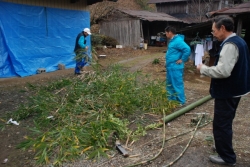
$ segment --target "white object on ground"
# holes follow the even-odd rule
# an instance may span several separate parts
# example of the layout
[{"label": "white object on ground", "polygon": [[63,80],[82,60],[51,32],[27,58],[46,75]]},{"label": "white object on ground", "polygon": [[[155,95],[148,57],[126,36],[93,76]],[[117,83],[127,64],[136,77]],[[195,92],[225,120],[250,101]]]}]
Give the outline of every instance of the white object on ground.
[{"label": "white object on ground", "polygon": [[6,164],[7,163],[8,159],[6,158],[7,159],[3,159],[5,160],[1,163]]},{"label": "white object on ground", "polygon": [[6,123],[8,124],[12,123],[13,124],[18,125],[20,124],[16,122],[18,121],[13,121],[11,117],[10,120]]}]

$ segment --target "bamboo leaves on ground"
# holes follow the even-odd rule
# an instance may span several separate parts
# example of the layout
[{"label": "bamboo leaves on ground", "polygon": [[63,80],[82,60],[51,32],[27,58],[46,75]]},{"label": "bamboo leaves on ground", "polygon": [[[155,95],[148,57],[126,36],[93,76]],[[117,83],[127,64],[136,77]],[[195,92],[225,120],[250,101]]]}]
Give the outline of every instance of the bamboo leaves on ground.
[{"label": "bamboo leaves on ground", "polygon": [[20,120],[29,117],[34,118],[35,127],[32,129],[33,133],[31,136],[26,136],[26,140],[17,147],[27,149],[32,148],[36,153],[37,164],[48,164],[59,165],[64,162],[73,160],[80,156],[87,158],[96,158],[106,155],[106,152],[112,148],[108,143],[109,138],[113,132],[117,132],[121,140],[125,140],[130,133],[132,140],[136,140],[141,136],[146,134],[146,125],[138,124],[137,130],[132,131],[128,127],[129,123],[128,116],[140,113],[155,113],[161,114],[163,109],[168,112],[172,111],[168,104],[172,103],[166,99],[165,82],[151,81],[140,73],[130,73],[125,71],[122,67],[115,65],[104,71],[98,71],[97,69],[93,75],[86,75],[83,79],[77,78],[70,78],[62,79],[44,86],[36,87],[34,96],[30,98],[29,103],[22,106],[14,113],[13,118]]}]

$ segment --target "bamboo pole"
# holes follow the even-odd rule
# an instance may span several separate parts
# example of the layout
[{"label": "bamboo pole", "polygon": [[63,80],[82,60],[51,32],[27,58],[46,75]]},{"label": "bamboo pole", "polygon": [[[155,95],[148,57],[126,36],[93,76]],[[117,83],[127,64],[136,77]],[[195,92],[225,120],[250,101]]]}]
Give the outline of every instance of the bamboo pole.
[{"label": "bamboo pole", "polygon": [[163,121],[166,123],[171,121],[172,120],[185,113],[202,104],[212,99],[211,95],[207,95],[209,96],[206,96],[195,102],[177,111],[176,111],[173,113],[163,118]]}]

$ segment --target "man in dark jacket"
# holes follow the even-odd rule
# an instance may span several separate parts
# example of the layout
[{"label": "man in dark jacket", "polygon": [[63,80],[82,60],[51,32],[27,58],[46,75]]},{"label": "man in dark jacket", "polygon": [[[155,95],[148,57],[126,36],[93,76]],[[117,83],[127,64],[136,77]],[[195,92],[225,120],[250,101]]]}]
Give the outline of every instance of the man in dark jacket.
[{"label": "man in dark jacket", "polygon": [[233,148],[232,141],[233,134],[232,127],[233,120],[235,116],[236,110],[240,101],[241,97],[247,95],[250,91],[250,58],[249,49],[245,41],[240,37],[233,33],[234,25],[233,19],[227,16],[220,16],[214,19],[212,27],[212,33],[214,37],[218,39],[218,41],[222,41],[220,47],[218,56],[216,57],[214,66],[209,67],[202,64],[197,66],[197,68],[201,74],[211,77],[210,93],[213,98],[215,98],[214,105],[213,133],[214,136],[215,146],[218,156],[212,155],[209,158],[213,163],[234,166],[236,163],[236,155]]},{"label": "man in dark jacket", "polygon": [[76,59],[75,74],[77,75],[81,74],[80,72],[81,70],[88,62],[89,57],[88,56],[86,53],[88,49],[88,46],[86,44],[86,37],[89,35],[91,35],[90,29],[88,28],[84,28],[82,32],[78,34],[77,39],[76,37],[75,47],[74,51],[76,55]]}]

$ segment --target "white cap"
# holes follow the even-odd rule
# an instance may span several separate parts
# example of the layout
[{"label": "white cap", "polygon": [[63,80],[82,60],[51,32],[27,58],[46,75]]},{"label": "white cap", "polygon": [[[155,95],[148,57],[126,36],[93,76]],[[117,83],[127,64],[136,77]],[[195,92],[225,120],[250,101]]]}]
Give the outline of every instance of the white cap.
[{"label": "white cap", "polygon": [[88,28],[84,28],[83,31],[89,34],[90,36],[91,34],[90,29]]}]

